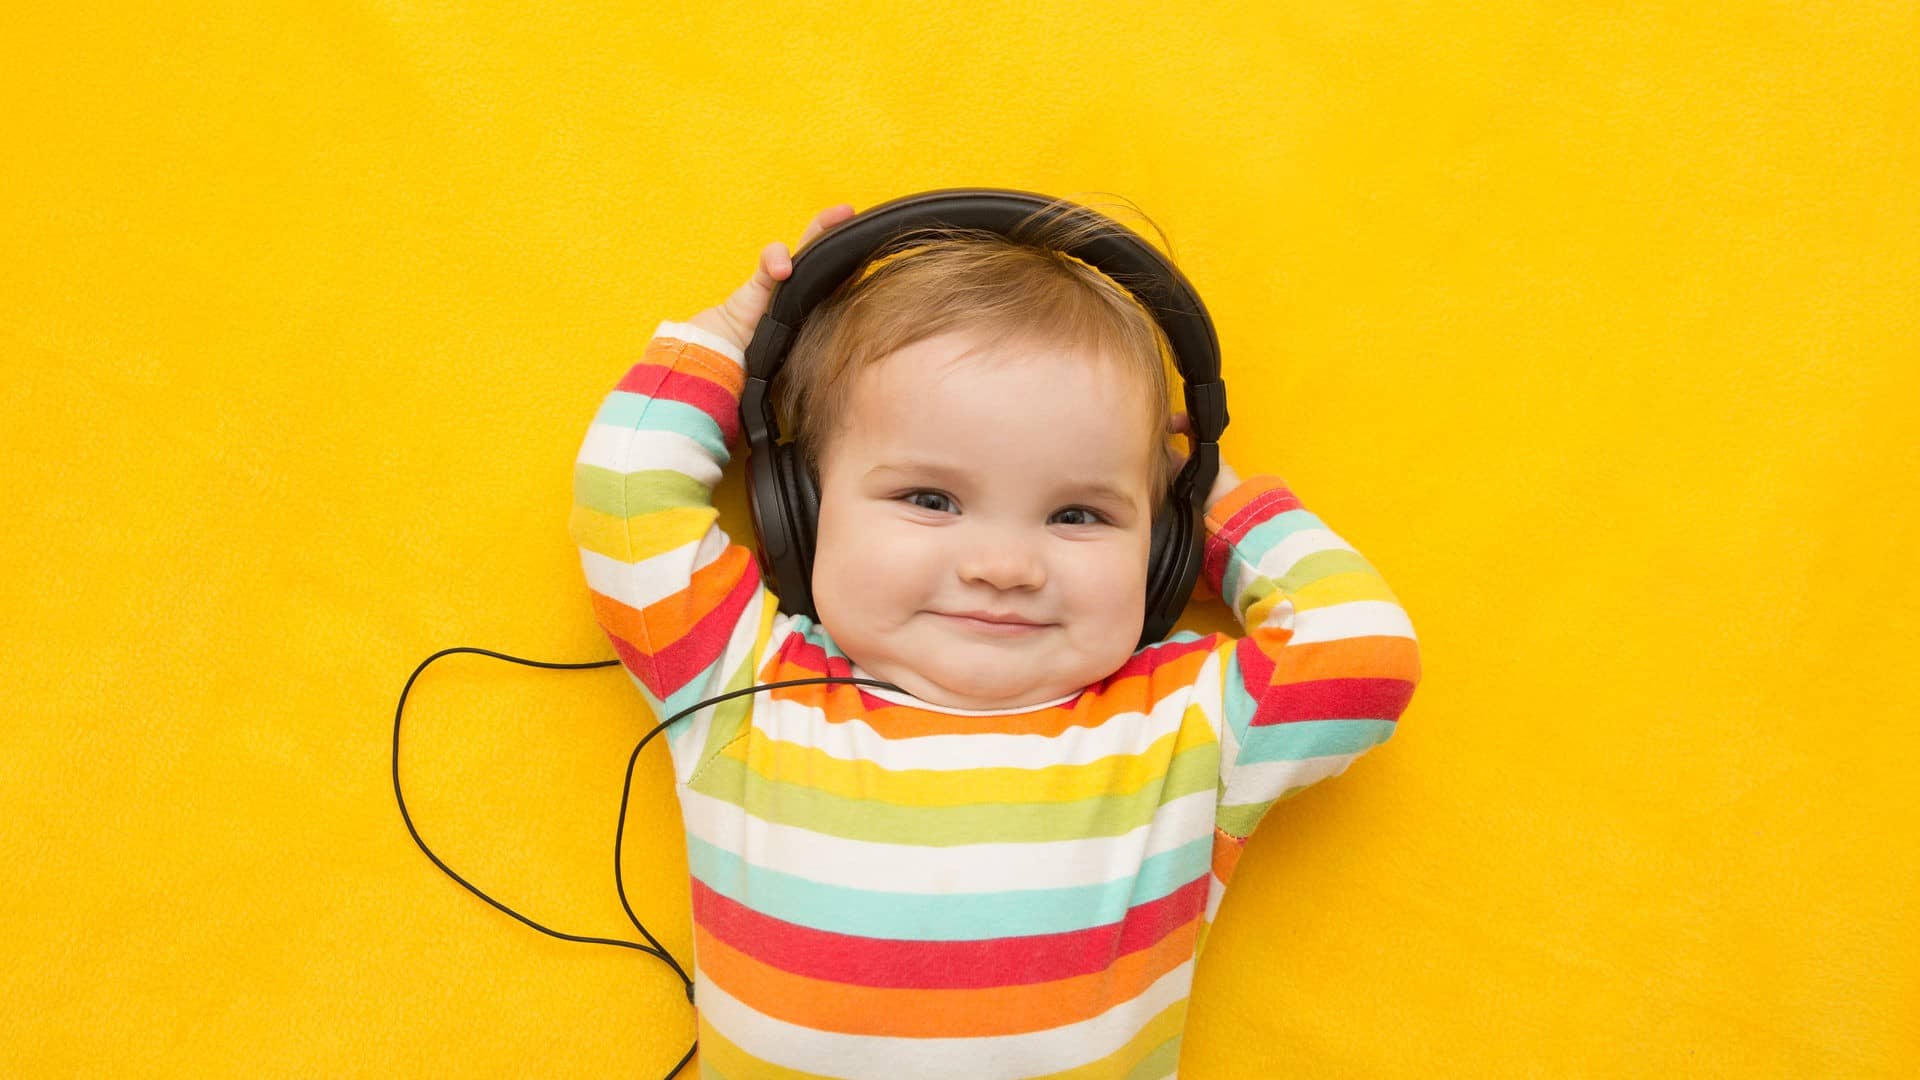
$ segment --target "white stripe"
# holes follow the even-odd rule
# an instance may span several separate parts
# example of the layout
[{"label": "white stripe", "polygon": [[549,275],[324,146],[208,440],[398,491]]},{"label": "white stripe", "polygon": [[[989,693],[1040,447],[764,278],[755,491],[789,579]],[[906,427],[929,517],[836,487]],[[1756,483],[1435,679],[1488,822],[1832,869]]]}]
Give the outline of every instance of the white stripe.
[{"label": "white stripe", "polygon": [[658,601],[687,589],[693,575],[716,560],[728,547],[727,537],[716,529],[711,529],[701,539],[631,564],[583,548],[580,552],[586,580],[592,591],[641,611]]},{"label": "white stripe", "polygon": [[720,849],[741,855],[751,865],[842,887],[878,892],[975,893],[1094,885],[1134,874],[1146,858],[1213,834],[1217,790],[1211,787],[1162,804],[1150,822],[1119,836],[1027,843],[986,843],[943,847],[900,845],[838,837],[754,817],[735,804],[685,788],[678,791],[687,833]]},{"label": "white stripe", "polygon": [[727,340],[692,323],[664,320],[659,323],[654,332],[654,336],[671,338],[703,345],[733,360],[744,368],[744,350]]},{"label": "white stripe", "polygon": [[577,459],[580,464],[599,467],[617,473],[668,469],[685,474],[710,489],[719,482],[723,468],[700,443],[678,432],[664,429],[639,429],[591,422]]},{"label": "white stripe", "polygon": [[[772,597],[765,589],[757,586],[731,630],[718,665],[708,677],[708,684],[699,692],[702,698],[718,695],[721,684],[750,657],[757,643],[764,606]],[[711,705],[695,711],[666,733],[677,785],[684,796],[686,783],[701,764],[699,755],[706,747],[709,732],[719,706]]]},{"label": "white stripe", "polygon": [[1264,552],[1254,566],[1261,575],[1274,578],[1282,577],[1303,558],[1326,550],[1343,550],[1358,553],[1345,541],[1330,530],[1323,528],[1307,528],[1292,532],[1271,548]]},{"label": "white stripe", "polygon": [[813,1030],[767,1016],[728,994],[699,971],[696,996],[701,1012],[716,1030],[748,1054],[787,1068],[839,1077],[896,1080],[902,1077],[967,1080],[985,1076],[1027,1076],[1060,1071],[1095,1061],[1119,1050],[1159,1012],[1189,996],[1194,962],[1190,959],[1161,977],[1137,997],[1088,1020],[1027,1034],[968,1038],[923,1038],[853,1035]]},{"label": "white stripe", "polygon": [[919,770],[951,771],[998,767],[1023,768],[1086,764],[1116,755],[1134,755],[1145,751],[1154,741],[1179,730],[1186,707],[1193,702],[1191,692],[1173,692],[1163,697],[1150,714],[1123,711],[1095,727],[1069,726],[1056,735],[1028,734],[945,734],[886,738],[861,718],[829,723],[822,707],[783,699],[757,712],[755,723],[771,740],[815,748],[842,762],[871,762],[888,771]]},{"label": "white stripe", "polygon": [[1220,803],[1222,811],[1236,806],[1253,805],[1272,801],[1289,790],[1314,783],[1343,772],[1358,757],[1359,753],[1342,753],[1296,760],[1238,764],[1233,769]]},{"label": "white stripe", "polygon": [[1288,644],[1294,645],[1376,635],[1414,638],[1414,632],[1406,613],[1399,605],[1388,601],[1362,600],[1314,608],[1294,616],[1294,633]]}]

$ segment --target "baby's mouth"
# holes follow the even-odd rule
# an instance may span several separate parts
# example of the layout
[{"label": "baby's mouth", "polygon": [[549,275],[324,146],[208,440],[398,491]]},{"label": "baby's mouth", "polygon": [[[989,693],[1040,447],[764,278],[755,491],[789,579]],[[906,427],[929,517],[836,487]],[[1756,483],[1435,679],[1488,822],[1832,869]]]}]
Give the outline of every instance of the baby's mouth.
[{"label": "baby's mouth", "polygon": [[933,613],[965,629],[992,636],[1019,636],[1034,633],[1047,628],[1052,624],[1031,621],[1015,615],[981,611]]}]

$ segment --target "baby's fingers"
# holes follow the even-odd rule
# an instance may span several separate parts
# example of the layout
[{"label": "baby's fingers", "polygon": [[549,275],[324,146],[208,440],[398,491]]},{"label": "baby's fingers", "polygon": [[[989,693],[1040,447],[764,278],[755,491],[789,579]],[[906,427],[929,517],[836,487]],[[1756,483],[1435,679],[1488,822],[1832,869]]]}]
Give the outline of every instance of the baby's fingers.
[{"label": "baby's fingers", "polygon": [[791,259],[784,244],[777,241],[768,245],[762,252],[756,280],[770,288],[773,281],[784,280],[791,272]]},{"label": "baby's fingers", "polygon": [[814,239],[826,230],[855,216],[855,211],[851,204],[841,203],[821,211],[805,229],[798,246],[803,249]]},{"label": "baby's fingers", "polygon": [[[763,249],[756,281],[769,289],[774,282],[785,280],[792,272],[792,257],[783,243],[775,241]],[[828,229],[854,216],[855,212],[851,205],[843,203],[820,212],[806,228],[798,246],[803,248]]]}]

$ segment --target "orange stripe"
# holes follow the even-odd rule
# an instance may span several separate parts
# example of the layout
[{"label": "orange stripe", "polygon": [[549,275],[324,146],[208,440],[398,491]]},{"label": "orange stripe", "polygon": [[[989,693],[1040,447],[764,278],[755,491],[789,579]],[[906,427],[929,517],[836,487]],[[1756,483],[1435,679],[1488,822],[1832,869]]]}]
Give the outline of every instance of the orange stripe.
[{"label": "orange stripe", "polygon": [[651,605],[646,612],[649,637],[656,652],[664,650],[677,642],[704,619],[720,608],[750,568],[751,554],[746,548],[736,545],[729,547],[713,562],[693,573],[686,589]]},{"label": "orange stripe", "polygon": [[980,1037],[1040,1031],[1089,1019],[1144,992],[1157,979],[1195,955],[1200,919],[1196,917],[1152,946],[1119,958],[1106,970],[1052,982],[973,989],[903,989],[866,987],[810,978],[774,968],[734,949],[696,924],[696,951],[702,971],[732,996],[760,1012],[810,1029],[866,1036],[931,1037]]},{"label": "orange stripe", "polygon": [[1207,510],[1205,516],[1210,532],[1217,531],[1236,514],[1255,499],[1277,488],[1285,489],[1284,481],[1274,475],[1260,474],[1241,478],[1241,484],[1224,495]]},{"label": "orange stripe", "polygon": [[1284,651],[1286,680],[1288,684],[1334,678],[1398,679],[1417,682],[1420,672],[1418,646],[1413,639],[1388,635],[1374,635],[1287,646]]},{"label": "orange stripe", "polygon": [[1244,841],[1236,838],[1216,827],[1212,852],[1212,873],[1223,885],[1230,882],[1244,847]]},{"label": "orange stripe", "polygon": [[[745,381],[744,369],[731,358],[698,343],[662,335],[652,339],[644,350],[641,362],[660,365],[671,368],[692,366],[699,369],[702,376],[730,390],[736,397],[742,393]],[[683,359],[686,363],[675,362]]]},{"label": "orange stripe", "polygon": [[599,623],[617,637],[650,655],[658,655],[682,637],[702,619],[718,608],[746,571],[750,553],[742,546],[730,547],[714,562],[694,573],[687,588],[659,600],[641,612],[613,598],[592,591],[591,602]]}]

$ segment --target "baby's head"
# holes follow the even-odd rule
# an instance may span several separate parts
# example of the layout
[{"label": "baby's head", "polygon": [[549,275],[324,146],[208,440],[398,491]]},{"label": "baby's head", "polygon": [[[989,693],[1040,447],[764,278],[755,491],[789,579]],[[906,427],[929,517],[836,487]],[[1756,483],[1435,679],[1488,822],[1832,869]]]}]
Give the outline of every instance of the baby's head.
[{"label": "baby's head", "polygon": [[808,317],[774,388],[783,431],[795,432],[800,454],[815,473],[821,501],[812,574],[813,599],[821,624],[851,661],[929,702],[962,709],[1011,709],[1063,697],[1114,672],[1131,654],[1142,630],[1151,520],[1168,489],[1168,346],[1152,315],[1109,277],[1061,251],[1075,237],[1057,223],[1014,240],[984,230],[926,229],[887,250]]}]

